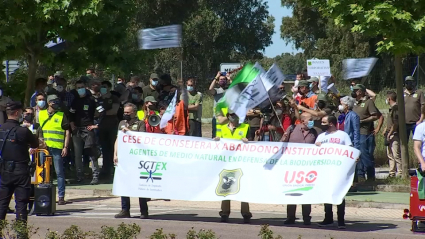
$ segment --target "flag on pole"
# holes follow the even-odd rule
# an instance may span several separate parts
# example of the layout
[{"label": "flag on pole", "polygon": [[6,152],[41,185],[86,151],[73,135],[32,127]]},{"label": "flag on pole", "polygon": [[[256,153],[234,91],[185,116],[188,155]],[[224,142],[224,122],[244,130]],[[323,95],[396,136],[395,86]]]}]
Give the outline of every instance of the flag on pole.
[{"label": "flag on pole", "polygon": [[172,119],[174,115],[176,110],[177,94],[177,89],[173,98],[168,106],[161,119],[160,124],[160,128],[162,129],[166,127],[168,123],[168,121]]},{"label": "flag on pole", "polygon": [[250,98],[249,94],[241,96],[241,93],[246,87],[250,83],[260,74],[260,70],[253,65],[249,63],[249,64],[245,65],[232,82],[222,99],[217,103],[216,108],[218,112],[224,108],[229,107],[233,111],[241,118],[245,119],[245,115],[241,115],[242,109],[246,105]]},{"label": "flag on pole", "polygon": [[182,35],[182,29],[181,25],[170,25],[156,28],[142,29],[138,31],[138,40],[140,49],[151,49],[168,48],[181,47]]}]

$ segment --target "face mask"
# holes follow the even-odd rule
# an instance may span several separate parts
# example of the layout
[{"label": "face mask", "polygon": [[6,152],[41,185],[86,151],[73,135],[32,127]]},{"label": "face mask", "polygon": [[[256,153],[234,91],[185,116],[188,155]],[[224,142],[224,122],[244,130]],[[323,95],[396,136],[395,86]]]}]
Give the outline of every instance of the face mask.
[{"label": "face mask", "polygon": [[103,95],[107,94],[107,88],[102,87],[100,90],[100,93]]},{"label": "face mask", "polygon": [[190,92],[194,90],[193,86],[187,86],[187,90]]},{"label": "face mask", "polygon": [[156,86],[158,83],[158,81],[152,81],[152,86]]},{"label": "face mask", "polygon": [[321,125],[321,127],[323,131],[327,131],[329,129],[329,125]]},{"label": "face mask", "polygon": [[314,121],[308,121],[307,125],[308,126],[306,127],[310,129],[314,127]]},{"label": "face mask", "polygon": [[63,86],[59,85],[57,87],[56,85],[56,89],[58,92],[62,92],[64,90]]},{"label": "face mask", "polygon": [[219,81],[219,85],[221,86],[225,86],[226,85],[226,81]]},{"label": "face mask", "polygon": [[85,88],[81,88],[77,90],[77,91],[79,95],[80,96],[84,96],[86,92],[86,89]]},{"label": "face mask", "polygon": [[357,98],[357,96],[356,92],[351,92],[351,97],[355,99]]},{"label": "face mask", "polygon": [[389,102],[387,98],[385,101],[385,104],[389,105]]},{"label": "face mask", "polygon": [[239,122],[239,118],[236,116],[230,116],[228,117],[230,122],[235,123]]},{"label": "face mask", "polygon": [[350,91],[353,91],[353,86],[351,84],[350,89]]},{"label": "face mask", "polygon": [[30,124],[33,120],[34,119],[34,115],[30,114],[29,114],[25,116],[24,119],[26,122],[30,122]]},{"label": "face mask", "polygon": [[310,83],[309,86],[310,89],[314,88],[313,87],[313,83]]},{"label": "face mask", "polygon": [[325,108],[326,104],[326,103],[322,101],[318,101],[317,106],[321,109]]},{"label": "face mask", "polygon": [[117,84],[122,84],[122,81],[117,81]]},{"label": "face mask", "polygon": [[344,112],[345,107],[343,105],[339,105],[338,108],[338,109],[340,112]]},{"label": "face mask", "polygon": [[278,111],[277,109],[275,113],[278,115],[280,115],[284,112],[280,109],[278,109]]},{"label": "face mask", "polygon": [[140,99],[139,98],[138,94],[132,94],[132,99],[136,101],[136,100]]},{"label": "face mask", "polygon": [[408,90],[412,90],[413,89],[413,85],[411,84],[406,84],[406,89]]},{"label": "face mask", "polygon": [[44,108],[45,107],[45,103],[47,102],[44,101],[38,101],[37,104],[39,107],[40,108]]},{"label": "face mask", "polygon": [[156,106],[154,105],[150,105],[149,104],[148,109],[153,110],[157,109],[156,108]]},{"label": "face mask", "polygon": [[55,110],[58,110],[60,107],[59,103],[55,103],[50,106]]},{"label": "face mask", "polygon": [[123,117],[124,120],[129,121],[132,119],[131,115],[128,115],[124,114]]}]

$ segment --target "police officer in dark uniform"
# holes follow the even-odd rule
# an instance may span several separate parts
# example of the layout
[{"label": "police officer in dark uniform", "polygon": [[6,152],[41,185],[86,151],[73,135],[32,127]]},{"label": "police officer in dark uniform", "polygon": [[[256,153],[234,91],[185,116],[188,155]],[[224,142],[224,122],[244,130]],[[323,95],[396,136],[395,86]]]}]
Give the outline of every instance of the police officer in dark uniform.
[{"label": "police officer in dark uniform", "polygon": [[16,220],[27,221],[27,205],[30,199],[31,179],[30,172],[34,168],[30,162],[29,148],[37,148],[39,144],[38,139],[28,128],[20,126],[20,121],[22,121],[23,113],[23,108],[21,102],[12,102],[7,104],[6,109],[6,113],[8,118],[4,124],[0,128],[0,151],[1,153],[0,168],[1,179],[0,184],[0,220],[5,220],[6,215],[12,195],[15,193],[16,211]]},{"label": "police officer in dark uniform", "polygon": [[[131,103],[124,104],[124,112],[123,119],[119,124],[118,131],[128,132],[126,131],[146,132],[146,126],[145,122],[137,117],[137,106]],[[130,197],[121,197],[122,211],[115,215],[115,218],[130,218]],[[139,203],[141,215],[140,218],[145,219],[149,218],[147,200],[148,202],[148,198],[139,198]],[[116,139],[115,143],[114,156],[114,163],[117,164],[119,162],[117,153],[118,149],[118,143]]]}]

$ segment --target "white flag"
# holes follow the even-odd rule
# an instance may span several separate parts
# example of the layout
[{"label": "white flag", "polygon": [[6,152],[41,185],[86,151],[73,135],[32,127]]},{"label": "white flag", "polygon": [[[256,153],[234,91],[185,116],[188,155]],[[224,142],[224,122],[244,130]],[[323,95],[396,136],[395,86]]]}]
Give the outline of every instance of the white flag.
[{"label": "white flag", "polygon": [[278,86],[283,82],[285,77],[279,67],[274,63],[266,73],[261,76],[262,78],[262,80],[267,91],[268,91],[274,86]]},{"label": "white flag", "polygon": [[[251,81],[240,93],[236,94],[232,93],[234,92],[230,92],[229,96],[236,96],[233,98],[229,99],[229,102],[235,102],[230,105],[229,109],[233,111],[239,118],[239,122],[242,123],[244,122],[247,112],[247,110],[252,108],[254,108],[249,106],[252,105],[251,101],[255,100],[256,96],[259,94],[264,94],[264,91],[267,96],[267,91],[265,91],[264,86],[262,86],[260,75],[262,73],[259,73],[254,80]],[[235,87],[231,88],[227,90],[234,90]]]},{"label": "white flag", "polygon": [[166,127],[168,123],[168,121],[172,119],[174,115],[176,110],[177,94],[177,89],[175,93],[175,94],[172,100],[168,106],[166,110],[161,119],[160,124],[160,128],[162,129]]},{"label": "white flag", "polygon": [[344,79],[346,80],[354,78],[358,78],[363,77],[369,75],[372,70],[378,59],[376,58],[359,58],[357,59],[344,59],[343,61],[343,65]]},{"label": "white flag", "polygon": [[168,25],[170,26],[158,27],[159,28],[142,29],[138,31],[138,36],[139,48],[144,49],[151,49],[168,48],[181,47],[181,41],[182,29],[181,25]]}]

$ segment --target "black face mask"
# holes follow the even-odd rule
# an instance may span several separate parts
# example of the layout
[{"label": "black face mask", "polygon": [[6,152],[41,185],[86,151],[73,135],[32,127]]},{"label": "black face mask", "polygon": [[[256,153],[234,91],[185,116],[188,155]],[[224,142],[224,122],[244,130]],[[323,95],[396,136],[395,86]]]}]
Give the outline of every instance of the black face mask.
[{"label": "black face mask", "polygon": [[55,103],[55,105],[54,103],[51,107],[55,110],[58,110],[60,107],[60,105]]},{"label": "black face mask", "polygon": [[129,121],[132,119],[131,115],[128,115],[124,114],[123,117],[124,120]]},{"label": "black face mask", "polygon": [[410,84],[406,84],[406,89],[409,90],[413,90],[414,86],[415,85]]},{"label": "black face mask", "polygon": [[149,104],[148,109],[153,110],[157,109],[156,108],[156,106],[154,105],[150,105]]},{"label": "black face mask", "polygon": [[25,121],[28,122],[32,122],[34,118],[34,115],[32,114],[27,114],[24,118]]},{"label": "black face mask", "polygon": [[326,105],[326,103],[322,101],[318,101],[317,105],[320,109],[324,109]]},{"label": "black face mask", "polygon": [[356,92],[351,92],[351,97],[355,99],[357,98],[357,96]]},{"label": "black face mask", "polygon": [[321,129],[324,131],[327,131],[329,129],[329,125],[321,125]]}]

